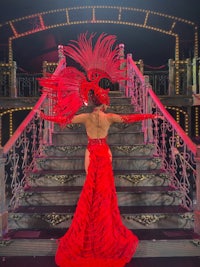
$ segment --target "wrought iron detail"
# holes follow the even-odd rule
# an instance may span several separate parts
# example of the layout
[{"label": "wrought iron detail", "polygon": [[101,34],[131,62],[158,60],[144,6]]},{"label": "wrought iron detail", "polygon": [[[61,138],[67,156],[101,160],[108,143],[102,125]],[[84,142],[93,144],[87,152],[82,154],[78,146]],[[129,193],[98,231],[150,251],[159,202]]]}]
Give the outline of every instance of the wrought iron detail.
[{"label": "wrought iron detail", "polygon": [[129,174],[127,175],[119,175],[117,176],[121,179],[125,179],[131,182],[136,185],[137,184],[144,180],[146,180],[153,177],[151,176],[153,175],[149,175],[135,174]]},{"label": "wrought iron detail", "polygon": [[12,213],[8,216],[10,216],[10,218],[16,222],[21,220],[23,218],[23,214],[21,213]]},{"label": "wrought iron detail", "polygon": [[5,239],[7,240],[3,239],[5,240],[0,240],[0,247],[8,247],[12,242],[13,244],[13,240],[9,240]]},{"label": "wrought iron detail", "polygon": [[148,226],[154,223],[156,223],[156,222],[166,218],[166,215],[158,215],[146,214],[144,215],[136,215],[132,216],[134,215],[129,216],[123,215],[123,218],[130,221],[131,219],[131,221],[135,221],[143,225]]},{"label": "wrought iron detail", "polygon": [[72,180],[74,180],[81,177],[81,175],[75,175],[71,174],[67,175],[67,174],[65,175],[46,175],[44,176],[48,179],[52,179],[57,181],[61,184],[64,184]]},{"label": "wrought iron detail", "polygon": [[194,213],[183,213],[185,214],[180,214],[180,216],[181,218],[186,220],[187,221],[195,222],[194,221]]},{"label": "wrought iron detail", "polygon": [[[156,161],[152,161],[151,168],[161,168],[169,174],[169,184],[176,190],[181,192],[180,204],[188,210],[192,210],[193,206],[193,202],[191,196],[191,192],[195,186],[196,172],[196,164],[195,159],[196,147],[188,140],[187,142],[188,137],[185,133],[180,131],[177,123],[169,113],[168,118],[163,120],[154,120],[153,123],[148,121],[144,121],[143,126],[144,138],[145,142],[151,142],[155,144],[155,154],[162,159],[156,167]],[[158,102],[147,77],[143,80],[139,74],[134,62],[130,53],[127,57],[127,78],[128,76],[126,91],[126,96],[131,98],[131,102],[134,106],[135,112],[140,113],[154,113],[164,116],[162,109],[158,104]]]},{"label": "wrought iron detail", "polygon": [[120,145],[118,146],[114,146],[113,149],[116,150],[123,152],[127,154],[129,154],[133,152],[140,152],[141,154],[141,151],[143,155],[147,153],[144,152],[147,150],[147,146],[151,152],[151,148],[154,146],[140,145],[142,146],[128,145]]},{"label": "wrought iron detail", "polygon": [[200,247],[200,239],[195,239],[191,241],[192,244],[198,247]]},{"label": "wrought iron detail", "polygon": [[72,220],[73,216],[72,214],[57,214],[53,212],[54,213],[49,214],[41,215],[38,214],[34,216],[37,218],[38,220],[38,218],[44,221],[53,226],[55,226],[65,221],[67,221]]}]

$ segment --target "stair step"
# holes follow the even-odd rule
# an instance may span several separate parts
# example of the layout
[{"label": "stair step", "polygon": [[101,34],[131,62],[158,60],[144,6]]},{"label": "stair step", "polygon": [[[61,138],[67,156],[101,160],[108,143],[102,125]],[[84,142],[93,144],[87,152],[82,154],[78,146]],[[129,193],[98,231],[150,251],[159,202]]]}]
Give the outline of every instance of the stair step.
[{"label": "stair step", "polygon": [[[52,137],[53,141],[53,144],[57,146],[70,145],[83,145],[87,144],[87,137],[85,133],[80,132],[76,132],[72,131],[74,132],[66,132],[68,133],[60,132],[55,134],[54,133]],[[143,144],[144,139],[143,134],[142,132],[127,132],[125,135],[123,131],[119,132],[115,132],[109,133],[108,138],[108,143],[109,145],[118,143],[125,144]]]},{"label": "stair step", "polygon": [[[194,224],[193,213],[188,211],[183,208],[179,206],[119,206],[120,211],[123,221],[126,226],[131,229],[152,229],[163,228],[167,229],[176,228],[193,228]],[[77,205],[65,206],[61,205],[53,206],[35,206],[21,206],[15,211],[9,212],[9,229],[25,229],[29,228],[36,229],[69,228],[72,219]]]},{"label": "stair step", "polygon": [[[123,188],[118,188],[117,192],[118,204],[122,206],[132,206],[157,205],[176,205],[180,204],[180,199],[176,192],[172,188],[166,187],[139,187],[135,188],[125,187]],[[20,200],[20,204],[25,206],[30,205],[30,206],[41,205],[76,205],[80,195],[81,188],[73,187],[74,188],[64,187],[43,187],[39,188],[35,188],[27,190],[21,196]]]},{"label": "stair step", "polygon": [[[138,266],[143,267],[161,267],[159,266],[166,267],[196,267],[200,266],[200,257],[198,256],[188,256],[182,255],[181,257],[179,256],[175,256],[169,257],[161,255],[160,257],[145,257],[147,258],[142,257],[138,257],[136,253],[136,255],[127,265],[126,263],[126,267],[134,267]],[[20,266],[20,267],[24,266],[24,263],[26,263],[26,266],[33,267],[37,266],[38,267],[57,267],[54,255],[50,256],[20,256],[16,255],[18,256],[12,256],[4,257],[0,258],[0,259],[6,267]],[[137,249],[140,250],[140,248]]]},{"label": "stair step", "polygon": [[[110,126],[109,132],[108,136],[113,133],[118,133],[122,132],[125,133],[123,134],[133,132],[131,133],[137,132],[141,132],[141,128],[142,122],[137,122],[129,124],[127,123],[115,123]],[[74,133],[75,134],[80,134],[86,135],[85,126],[82,124],[68,124],[62,131],[58,125],[55,125],[55,127],[53,135],[56,135],[61,133],[64,134]]]},{"label": "stair step", "polygon": [[[76,186],[83,186],[85,179],[85,172],[80,170],[81,171],[73,171],[75,170],[67,171],[47,171],[39,170],[33,173],[30,173],[26,181],[30,187],[45,186],[57,186],[61,185]],[[115,182],[116,186],[127,186],[131,187],[136,186],[167,186],[168,184],[167,174],[160,170],[153,170],[149,171],[143,171],[142,173],[139,171],[114,171]]]},{"label": "stair step", "polygon": [[[132,157],[126,156],[118,156],[113,158],[112,166],[113,164],[113,169],[120,170],[151,170],[160,169],[161,165],[161,159],[156,157],[152,158],[148,156],[134,157],[133,155]],[[49,170],[71,170],[69,169],[77,170],[84,169],[84,159],[85,158],[76,156],[66,157],[52,157],[54,156],[46,158],[42,157],[37,159],[37,167],[38,169]]]},{"label": "stair step", "polygon": [[[163,240],[167,238],[171,240],[184,239],[200,239],[200,235],[196,233],[194,233],[193,229],[130,229],[134,234],[138,236],[139,240]],[[67,229],[36,229],[38,230],[30,229],[18,229],[20,230],[13,229],[8,232],[4,238],[7,239],[25,239],[23,238],[30,239],[38,239],[36,238],[45,239],[58,239],[66,233]]]},{"label": "stair step", "polygon": [[[110,146],[110,147],[113,157],[122,155],[135,156],[144,156],[151,155],[153,154],[155,149],[155,145],[151,144],[146,145],[146,144],[131,145],[121,144],[114,144]],[[56,146],[52,145],[50,146],[46,146],[44,149],[44,155],[49,156],[64,156],[68,155],[73,156],[80,156],[84,157],[85,154],[86,144],[84,145],[70,145]]]},{"label": "stair step", "polygon": [[[113,167],[119,207],[123,223],[139,237],[140,245],[133,260],[138,259],[173,257],[200,257],[199,251],[200,237],[193,233],[194,223],[194,214],[180,206],[180,194],[169,186],[168,174],[162,170],[161,159],[154,156],[155,148],[154,144],[144,144],[144,136],[142,130],[142,121],[133,124],[117,123],[112,125],[109,131],[108,140],[113,156]],[[55,125],[55,130],[53,134],[53,145],[44,147],[43,153],[37,160],[37,167],[26,179],[27,185],[26,190],[20,196],[21,205],[17,210],[9,212],[9,233],[0,244],[0,256],[6,257],[23,255],[27,257],[32,256],[50,256],[54,257],[57,245],[56,240],[65,233],[71,224],[79,196],[85,180],[84,161],[85,150],[87,143],[87,138],[84,126],[79,124],[70,124],[61,131],[58,125]],[[112,92],[111,105],[107,111],[121,114],[135,112],[130,100],[124,97],[120,92]],[[83,107],[78,113],[87,112],[91,107]],[[150,266],[149,264],[144,266],[152,267],[157,265]],[[165,266],[161,264],[156,266]]]},{"label": "stair step", "polygon": [[[127,186],[119,187],[121,186],[116,186],[116,190],[117,192],[121,192],[130,193],[128,192],[140,194],[141,193],[162,192],[173,192],[176,190],[172,187],[168,186],[143,186],[133,187]],[[44,192],[78,192],[80,193],[82,189],[82,186],[70,186],[64,185],[66,186],[51,186],[53,187],[45,186],[31,187],[26,190],[25,192],[31,192],[35,193]]]},{"label": "stair step", "polygon": [[[123,214],[145,214],[149,213],[154,214],[171,213],[184,213],[188,210],[180,206],[130,206],[119,206],[120,213]],[[59,213],[68,213],[73,214],[75,211],[76,205],[71,205],[67,206],[65,205],[61,205],[53,206],[49,205],[47,206],[21,206],[13,212],[16,213],[22,212],[33,213],[48,213],[55,212],[55,211]]]},{"label": "stair step", "polygon": [[[177,231],[176,229],[172,231],[166,230],[161,233],[161,230],[159,233],[147,231],[147,235],[140,240],[139,246],[133,258],[145,258],[152,257],[156,258],[163,257],[188,257],[195,256],[199,257],[199,249],[198,244],[199,240],[199,236],[194,235],[191,231]],[[12,237],[8,237],[7,242],[5,241],[4,246],[1,245],[0,256],[32,256],[54,256],[56,252],[57,246],[56,239],[57,241],[58,236],[62,236],[63,233],[52,235],[51,234],[46,237],[40,237],[41,231],[32,232],[31,230],[28,232],[22,232],[20,238],[20,232],[14,232]],[[139,237],[145,235],[145,231],[138,232],[134,231]],[[27,235],[32,236],[28,239]],[[36,238],[33,237],[35,234]],[[10,238],[13,240],[11,242]]]}]

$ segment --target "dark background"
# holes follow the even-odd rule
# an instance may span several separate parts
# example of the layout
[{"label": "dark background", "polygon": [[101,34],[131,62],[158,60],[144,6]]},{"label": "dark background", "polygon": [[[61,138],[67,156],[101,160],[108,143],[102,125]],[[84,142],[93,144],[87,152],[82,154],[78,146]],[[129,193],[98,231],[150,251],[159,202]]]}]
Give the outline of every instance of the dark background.
[{"label": "dark background", "polygon": [[[42,69],[42,63],[44,60],[51,61],[58,61],[57,45],[62,44],[67,44],[70,39],[76,39],[78,34],[84,32],[97,32],[98,35],[103,32],[117,35],[118,43],[125,43],[125,53],[132,53],[134,60],[144,59],[145,64],[157,68],[167,65],[169,58],[174,58],[174,49],[175,43],[174,38],[157,32],[125,25],[109,24],[110,25],[89,23],[84,25],[75,25],[56,28],[46,31],[40,32],[18,39],[13,42],[14,59],[17,63],[18,71],[29,72],[40,72]],[[0,0],[0,24],[4,25],[7,21],[40,12],[69,7],[80,6],[99,5],[103,5],[131,7],[159,12],[189,20],[194,21],[198,26],[200,23],[200,0],[120,0],[96,0],[92,1],[68,0],[33,0],[29,1],[25,0]],[[181,45],[180,58],[184,59],[189,57],[193,58],[193,44],[191,28],[183,28],[182,31],[184,35],[180,41]],[[0,33],[0,61],[7,61],[7,56],[8,46],[3,37],[7,34],[5,30]],[[37,22],[34,23],[33,28],[37,26]],[[163,19],[163,26],[166,22]]]}]

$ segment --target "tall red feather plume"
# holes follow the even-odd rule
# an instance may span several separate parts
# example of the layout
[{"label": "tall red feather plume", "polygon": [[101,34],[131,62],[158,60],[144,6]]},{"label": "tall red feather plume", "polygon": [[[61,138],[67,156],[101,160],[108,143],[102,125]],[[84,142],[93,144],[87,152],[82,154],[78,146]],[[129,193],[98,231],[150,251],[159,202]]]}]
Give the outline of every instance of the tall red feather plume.
[{"label": "tall red feather plume", "polygon": [[91,80],[90,74],[92,70],[98,70],[105,73],[109,77],[112,82],[116,82],[122,79],[122,70],[120,70],[119,51],[118,45],[114,47],[116,40],[116,35],[109,35],[102,33],[98,38],[93,49],[93,40],[96,34],[92,34],[87,38],[87,32],[79,35],[77,42],[76,40],[71,41],[71,43],[64,47],[64,53],[80,64],[84,69],[87,73],[88,79]]},{"label": "tall red feather plume", "polygon": [[43,86],[42,91],[47,93],[49,98],[52,112],[51,114],[47,114],[41,113],[41,116],[45,119],[59,123],[62,128],[68,123],[70,123],[71,119],[83,104],[88,105],[88,94],[90,90],[93,90],[100,103],[109,105],[109,95],[108,97],[109,88],[106,90],[100,86],[100,81],[106,78],[113,82],[120,81],[123,77],[123,71],[120,70],[119,49],[117,46],[113,47],[117,37],[113,35],[107,35],[104,33],[99,36],[93,48],[93,39],[96,34],[91,34],[88,38],[86,33],[79,36],[77,41],[73,41],[68,45],[63,47],[64,53],[65,55],[70,57],[82,66],[81,67],[85,70],[86,75],[82,72],[73,67],[64,67],[62,60],[60,64],[53,75],[39,79],[40,85]]}]

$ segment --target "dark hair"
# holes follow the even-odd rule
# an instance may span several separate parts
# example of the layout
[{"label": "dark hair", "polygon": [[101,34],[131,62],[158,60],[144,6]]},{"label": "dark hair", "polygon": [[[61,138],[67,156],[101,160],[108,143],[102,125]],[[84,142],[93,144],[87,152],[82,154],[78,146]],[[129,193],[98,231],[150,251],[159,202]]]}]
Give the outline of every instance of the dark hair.
[{"label": "dark hair", "polygon": [[90,101],[91,105],[98,106],[102,105],[102,104],[95,94],[93,90],[90,90],[89,93],[89,103]]}]

